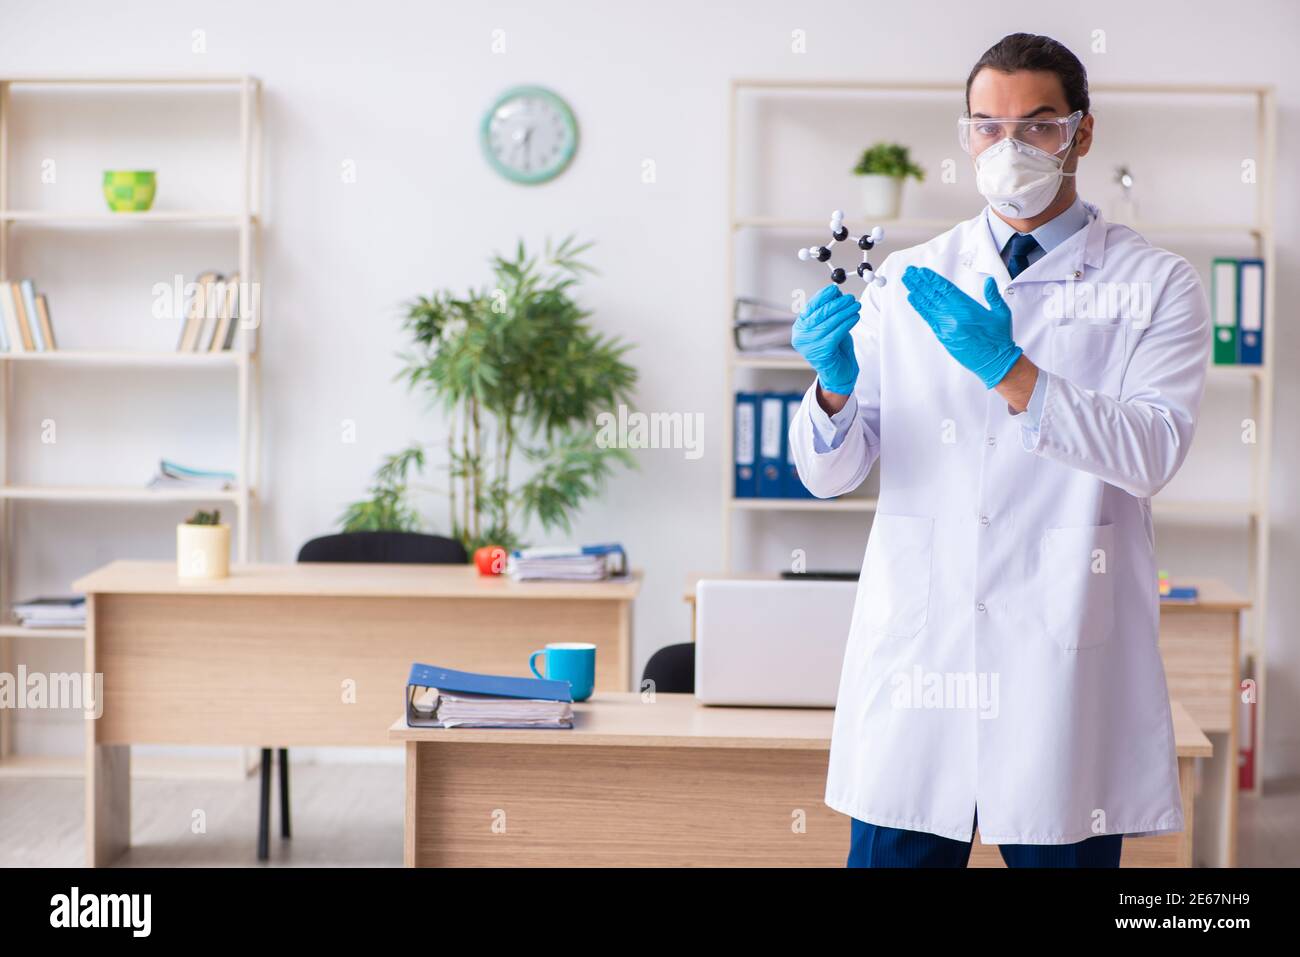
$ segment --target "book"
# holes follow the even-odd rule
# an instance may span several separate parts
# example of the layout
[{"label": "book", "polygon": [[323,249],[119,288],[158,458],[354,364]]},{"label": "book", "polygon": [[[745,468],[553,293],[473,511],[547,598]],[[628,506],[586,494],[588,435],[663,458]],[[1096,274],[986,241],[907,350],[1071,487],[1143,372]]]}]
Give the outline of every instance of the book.
[{"label": "book", "polygon": [[[21,351],[21,343],[14,338],[16,331],[12,316],[12,307],[7,288],[7,283],[0,282],[0,351]],[[11,346],[10,342],[17,343]]]},{"label": "book", "polygon": [[18,283],[22,299],[24,316],[30,330],[35,351],[47,351],[42,329],[36,309],[36,296],[34,284],[31,279],[22,279]]},{"label": "book", "polygon": [[219,314],[209,342],[206,347],[208,351],[223,351],[231,348],[237,323],[239,296],[239,275],[236,273],[217,284],[219,303]]},{"label": "book", "polygon": [[406,691],[405,711],[409,727],[472,728],[542,728],[567,729],[573,726],[572,695],[570,685],[565,681],[474,673],[416,663],[411,668]]},{"label": "book", "polygon": [[195,282],[195,290],[189,300],[186,311],[186,317],[182,327],[177,349],[182,352],[192,352],[198,349],[211,312],[210,303],[212,286],[222,278],[218,272],[210,271],[200,275]]},{"label": "book", "polygon": [[37,351],[26,316],[26,312],[21,288],[19,283],[10,281],[8,285],[9,297],[12,301],[12,305],[18,337],[21,339],[23,350],[28,352]]},{"label": "book", "polygon": [[37,294],[36,299],[36,310],[47,351],[55,351],[57,347],[52,327],[47,299],[44,294]]}]

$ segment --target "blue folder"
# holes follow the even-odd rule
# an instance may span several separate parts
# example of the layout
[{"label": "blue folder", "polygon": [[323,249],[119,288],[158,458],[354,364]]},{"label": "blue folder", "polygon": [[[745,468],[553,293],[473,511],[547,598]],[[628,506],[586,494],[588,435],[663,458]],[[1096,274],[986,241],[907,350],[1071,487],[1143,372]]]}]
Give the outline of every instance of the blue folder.
[{"label": "blue folder", "polygon": [[737,392],[736,396],[733,459],[734,463],[734,498],[752,498],[758,495],[757,467],[758,439],[758,395],[752,392]]},{"label": "blue folder", "polygon": [[465,672],[447,668],[415,663],[412,667],[407,687],[414,686],[432,688],[455,693],[469,693],[513,698],[564,701],[572,701],[570,683],[566,681]]},{"label": "blue folder", "polygon": [[568,681],[473,673],[419,663],[414,663],[411,669],[407,684],[405,710],[408,726],[412,726],[413,708],[413,688],[432,688],[456,694],[473,694],[497,697],[572,702],[571,686]]},{"label": "blue folder", "polygon": [[1258,365],[1263,364],[1264,310],[1265,305],[1264,262],[1258,258],[1243,258],[1238,260],[1238,360],[1239,364]]},{"label": "blue folder", "polygon": [[814,497],[810,491],[805,487],[798,473],[794,457],[794,449],[788,438],[796,417],[802,408],[803,393],[787,393],[785,399],[787,414],[785,420],[785,426],[787,437],[787,453],[784,495],[788,498],[796,498],[807,499]]},{"label": "blue folder", "polygon": [[785,496],[786,488],[785,474],[788,445],[786,434],[786,414],[784,393],[764,393],[758,396],[759,407],[759,442],[757,492],[760,498],[781,498]]}]

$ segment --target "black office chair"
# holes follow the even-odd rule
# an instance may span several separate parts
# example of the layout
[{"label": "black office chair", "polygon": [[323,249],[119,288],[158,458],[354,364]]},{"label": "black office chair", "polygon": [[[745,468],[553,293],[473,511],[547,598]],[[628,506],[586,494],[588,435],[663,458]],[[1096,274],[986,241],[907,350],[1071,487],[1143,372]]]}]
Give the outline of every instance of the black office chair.
[{"label": "black office chair", "polygon": [[[470,558],[464,548],[458,541],[440,536],[406,532],[377,531],[334,534],[312,539],[303,545],[297,557],[298,562],[433,564],[466,564]],[[272,749],[264,747],[261,751],[260,803],[258,839],[258,861],[269,859],[269,825],[272,761]],[[288,840],[291,836],[289,801],[288,748],[279,748],[281,837]]]},{"label": "black office chair", "polygon": [[695,645],[693,641],[666,646],[655,652],[647,662],[642,677],[642,688],[646,687],[646,682],[653,682],[652,686],[656,692],[671,693],[695,693]]}]

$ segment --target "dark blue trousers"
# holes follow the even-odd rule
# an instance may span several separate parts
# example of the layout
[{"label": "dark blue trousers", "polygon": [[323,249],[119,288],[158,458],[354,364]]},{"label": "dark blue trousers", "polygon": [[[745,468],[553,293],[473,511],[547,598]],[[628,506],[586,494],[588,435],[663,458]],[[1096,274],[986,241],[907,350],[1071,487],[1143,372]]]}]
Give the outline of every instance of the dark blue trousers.
[{"label": "dark blue trousers", "polygon": [[[879,826],[852,819],[850,850],[847,867],[932,867],[963,868],[967,866],[973,841],[976,816],[970,840],[960,841],[925,832]],[[1123,834],[1107,834],[1095,836],[1073,844],[1053,845],[1000,844],[999,849],[1007,867],[1100,868],[1119,867]]]}]

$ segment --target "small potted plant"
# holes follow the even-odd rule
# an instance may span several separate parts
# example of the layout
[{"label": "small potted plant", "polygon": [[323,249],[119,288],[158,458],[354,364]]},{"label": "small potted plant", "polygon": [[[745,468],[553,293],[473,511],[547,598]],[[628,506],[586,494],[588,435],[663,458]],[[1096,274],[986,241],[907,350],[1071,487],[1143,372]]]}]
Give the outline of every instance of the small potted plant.
[{"label": "small potted plant", "polygon": [[912,161],[909,149],[901,144],[880,142],[864,150],[853,172],[862,179],[863,212],[868,218],[895,219],[899,216],[903,180],[911,176],[919,182],[924,180],[924,170]]},{"label": "small potted plant", "polygon": [[221,579],[229,576],[230,527],[220,522],[220,510],[209,512],[199,510],[177,528],[177,564],[179,577],[183,579]]}]

